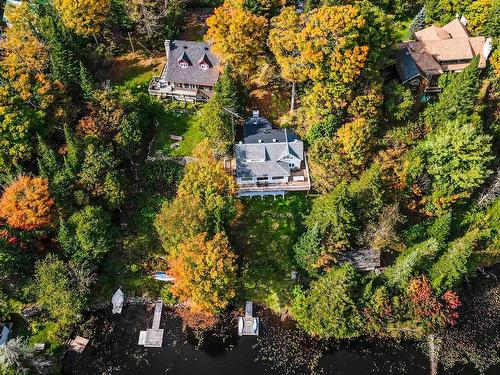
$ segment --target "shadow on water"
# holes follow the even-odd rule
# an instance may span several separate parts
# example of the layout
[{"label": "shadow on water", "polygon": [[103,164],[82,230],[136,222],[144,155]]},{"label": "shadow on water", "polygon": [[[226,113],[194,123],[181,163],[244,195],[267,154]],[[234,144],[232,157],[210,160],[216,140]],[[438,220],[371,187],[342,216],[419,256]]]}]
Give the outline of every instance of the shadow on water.
[{"label": "shadow on water", "polygon": [[[184,330],[181,320],[169,309],[165,307],[160,327],[165,330],[163,348],[145,348],[138,345],[139,331],[151,327],[153,312],[150,306],[132,306],[124,308],[122,315],[112,315],[110,311],[93,314],[80,328],[78,333],[91,339],[90,343],[82,355],[68,352],[64,360],[63,375],[111,374],[130,375],[142,374],[231,375],[281,374],[285,375],[330,374],[340,375],[377,374],[400,374],[413,375],[430,374],[429,360],[414,343],[389,344],[376,341],[359,340],[337,344],[328,344],[312,339],[288,321],[282,322],[277,316],[262,308],[257,308],[256,313],[261,319],[261,333],[259,337],[239,337],[236,332],[236,322],[233,316],[223,320],[217,329],[207,334],[198,334],[190,330]],[[467,375],[478,374],[475,370],[465,367],[446,372],[440,370],[438,374],[460,374]],[[488,374],[498,373],[494,370]]]}]

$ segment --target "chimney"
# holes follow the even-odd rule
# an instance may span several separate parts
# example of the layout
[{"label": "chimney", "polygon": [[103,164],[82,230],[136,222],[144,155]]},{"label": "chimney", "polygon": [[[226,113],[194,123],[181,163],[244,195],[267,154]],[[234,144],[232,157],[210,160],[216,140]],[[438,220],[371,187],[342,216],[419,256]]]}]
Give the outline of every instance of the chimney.
[{"label": "chimney", "polygon": [[483,55],[485,59],[489,59],[488,58],[492,50],[492,40],[491,38],[487,38],[484,45],[483,46]]},{"label": "chimney", "polygon": [[274,144],[276,142],[278,141],[275,139],[272,140]]},{"label": "chimney", "polygon": [[167,60],[168,62],[169,56],[169,52],[171,48],[171,41],[167,39],[164,43],[166,55]]},{"label": "chimney", "polygon": [[251,116],[255,119],[259,118],[259,110],[253,110],[253,116]]},{"label": "chimney", "polygon": [[262,143],[262,140],[260,139],[258,139],[258,143]]}]

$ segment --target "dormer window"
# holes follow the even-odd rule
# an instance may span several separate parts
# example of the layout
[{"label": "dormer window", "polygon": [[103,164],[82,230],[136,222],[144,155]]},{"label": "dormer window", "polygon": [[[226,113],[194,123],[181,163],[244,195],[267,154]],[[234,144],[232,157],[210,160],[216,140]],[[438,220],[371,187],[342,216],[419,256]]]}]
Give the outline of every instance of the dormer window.
[{"label": "dormer window", "polygon": [[198,62],[199,67],[203,70],[207,70],[211,67],[211,63],[206,53],[204,53],[204,54]]},{"label": "dormer window", "polygon": [[183,52],[182,56],[178,59],[178,65],[182,68],[187,68],[191,63],[191,62],[186,52]]}]

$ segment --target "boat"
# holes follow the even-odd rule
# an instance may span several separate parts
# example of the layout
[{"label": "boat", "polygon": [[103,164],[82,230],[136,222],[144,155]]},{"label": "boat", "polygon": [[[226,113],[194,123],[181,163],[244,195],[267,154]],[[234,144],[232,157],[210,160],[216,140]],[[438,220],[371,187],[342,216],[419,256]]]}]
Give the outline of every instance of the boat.
[{"label": "boat", "polygon": [[174,281],[174,277],[164,272],[158,271],[160,272],[154,272],[153,274],[153,278],[157,280],[166,282],[170,282]]}]

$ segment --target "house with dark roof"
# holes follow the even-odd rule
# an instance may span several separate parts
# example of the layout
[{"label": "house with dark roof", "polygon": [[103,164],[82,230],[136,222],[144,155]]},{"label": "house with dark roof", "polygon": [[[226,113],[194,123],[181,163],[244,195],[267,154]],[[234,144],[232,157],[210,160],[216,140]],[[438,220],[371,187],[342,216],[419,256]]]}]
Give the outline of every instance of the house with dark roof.
[{"label": "house with dark roof", "polygon": [[284,128],[274,128],[267,119],[260,116],[258,111],[254,111],[252,117],[246,120],[243,127],[244,137],[234,147],[236,163],[236,178],[239,188],[238,196],[248,196],[283,195],[289,191],[310,191],[310,180],[303,142],[292,132]]},{"label": "house with dark roof", "polygon": [[214,93],[214,87],[218,79],[220,66],[220,60],[216,55],[212,53],[209,44],[202,42],[198,42],[175,40],[165,40],[166,63],[164,65],[160,76],[153,77],[149,85],[149,94],[156,96],[191,102],[202,101],[207,101]]},{"label": "house with dark roof", "polygon": [[483,36],[471,37],[466,28],[467,19],[463,18],[454,20],[442,27],[433,25],[419,31],[415,32],[415,41],[409,41],[401,43],[396,50],[396,68],[401,81],[414,89],[421,88],[425,92],[439,92],[438,77],[445,72],[459,72],[469,65],[473,58],[479,55],[479,68],[484,68],[489,54],[492,48],[491,39]]}]

